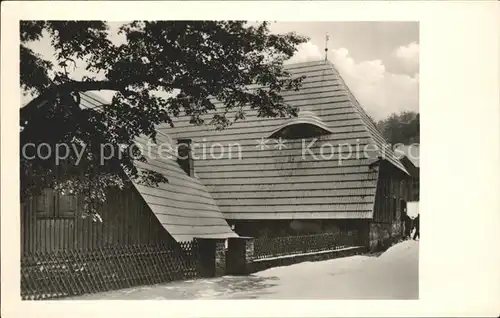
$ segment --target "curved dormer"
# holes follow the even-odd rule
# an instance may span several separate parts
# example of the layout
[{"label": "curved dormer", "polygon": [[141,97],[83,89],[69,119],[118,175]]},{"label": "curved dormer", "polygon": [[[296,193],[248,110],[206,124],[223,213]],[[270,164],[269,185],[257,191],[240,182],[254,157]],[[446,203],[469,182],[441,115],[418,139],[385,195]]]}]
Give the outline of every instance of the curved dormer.
[{"label": "curved dormer", "polygon": [[296,139],[316,137],[333,133],[313,112],[307,111],[300,111],[297,117],[290,119],[286,122],[270,133],[270,138]]}]

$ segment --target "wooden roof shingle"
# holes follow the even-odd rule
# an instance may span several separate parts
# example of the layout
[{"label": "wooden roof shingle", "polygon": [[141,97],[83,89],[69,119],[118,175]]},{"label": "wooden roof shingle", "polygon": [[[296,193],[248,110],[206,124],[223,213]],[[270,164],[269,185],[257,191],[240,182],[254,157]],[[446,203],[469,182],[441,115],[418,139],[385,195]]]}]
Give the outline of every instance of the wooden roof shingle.
[{"label": "wooden roof shingle", "polygon": [[[197,157],[195,161],[195,174],[206,187],[227,219],[321,219],[372,218],[378,173],[369,169],[369,164],[378,160],[380,152],[372,148],[382,149],[384,158],[403,172],[407,172],[353,95],[333,65],[328,60],[288,65],[285,67],[295,76],[306,76],[300,91],[286,91],[282,93],[288,104],[299,107],[299,117],[294,119],[278,118],[260,118],[249,107],[244,120],[238,121],[221,132],[208,124],[197,126],[190,125],[188,116],[182,116],[174,120],[174,127],[161,126],[158,130],[174,138],[190,138],[199,145]],[[277,140],[273,139],[260,149],[257,141],[269,138],[277,131],[295,123],[313,124],[329,132],[318,137],[301,140],[285,140],[283,149],[277,149]],[[223,105],[216,102],[216,109],[201,117],[209,120],[215,112],[223,112]],[[235,111],[228,111],[229,117]],[[308,149],[304,155],[304,146]]]},{"label": "wooden roof shingle", "polygon": [[[150,148],[152,153],[145,153],[146,162],[135,162],[138,170],[148,170],[160,173],[167,178],[168,183],[162,183],[155,187],[146,186],[134,182],[134,185],[144,200],[163,226],[176,241],[191,241],[194,237],[215,238],[223,238],[234,237],[238,235],[232,231],[216,203],[207,189],[198,179],[190,177],[179,165],[176,160],[176,154],[170,151],[169,156],[159,156],[158,147],[152,144]],[[106,102],[89,92],[82,94],[81,107],[93,108],[98,107]],[[162,154],[171,149],[176,149],[171,144],[170,138],[160,132],[157,138],[158,142],[167,147],[162,148]],[[138,137],[135,143],[140,147],[148,144],[148,138]]]}]

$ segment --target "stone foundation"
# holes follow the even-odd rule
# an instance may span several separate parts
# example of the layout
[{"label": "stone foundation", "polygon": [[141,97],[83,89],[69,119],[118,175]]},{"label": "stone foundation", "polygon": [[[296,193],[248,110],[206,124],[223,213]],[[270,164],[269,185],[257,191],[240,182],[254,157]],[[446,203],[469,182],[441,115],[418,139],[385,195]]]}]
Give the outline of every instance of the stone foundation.
[{"label": "stone foundation", "polygon": [[238,237],[236,238],[229,238],[228,241],[227,260],[226,264],[227,268],[226,273],[230,275],[245,275],[251,272],[250,271],[249,265],[252,262],[254,254],[254,245],[253,238]]},{"label": "stone foundation", "polygon": [[226,272],[226,240],[216,240],[215,243],[215,277],[225,276]]},{"label": "stone foundation", "polygon": [[303,262],[307,261],[312,262],[316,261],[320,261],[338,258],[351,256],[366,253],[367,248],[362,246],[358,247],[350,247],[342,249],[327,251],[323,251],[312,253],[308,253],[284,256],[267,258],[268,259],[257,259],[252,261],[249,265],[249,272],[256,272],[264,270],[269,268],[281,266],[286,266]]},{"label": "stone foundation", "polygon": [[368,246],[370,251],[381,251],[385,250],[402,237],[402,229],[401,222],[387,223],[378,223],[372,222],[369,226],[369,239]]},{"label": "stone foundation", "polygon": [[196,238],[194,239],[197,243],[198,271],[201,277],[214,277],[221,276],[225,275],[226,269],[226,256],[225,239]]}]

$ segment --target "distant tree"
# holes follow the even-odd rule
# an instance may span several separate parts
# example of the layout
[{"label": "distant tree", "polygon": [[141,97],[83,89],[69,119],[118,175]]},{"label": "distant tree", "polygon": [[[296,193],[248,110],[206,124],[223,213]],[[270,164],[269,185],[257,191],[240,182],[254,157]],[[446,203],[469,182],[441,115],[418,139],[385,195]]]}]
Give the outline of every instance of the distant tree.
[{"label": "distant tree", "polygon": [[[115,45],[109,40],[109,27],[104,21],[20,21],[20,78],[22,90],[37,96],[21,110],[21,145],[46,143],[54,147],[58,144],[70,144],[85,152],[82,160],[75,169],[76,156],[69,156],[63,165],[53,168],[54,156],[46,160],[21,156],[21,197],[36,193],[49,183],[59,191],[83,195],[87,214],[95,214],[96,205],[105,201],[105,187],[122,186],[126,179],[121,172],[124,168],[129,177],[145,183],[155,184],[166,181],[161,174],[154,172],[140,172],[134,165],[134,157],[145,160],[137,151],[131,152],[135,137],[143,134],[156,140],[155,126],[164,123],[172,124],[172,119],[182,112],[191,117],[191,124],[202,124],[201,115],[215,109],[213,97],[223,104],[225,112],[214,115],[210,122],[222,130],[235,120],[244,118],[243,106],[248,105],[263,117],[287,117],[296,115],[296,109],[284,103],[279,91],[286,89],[298,89],[303,78],[293,78],[283,67],[283,62],[293,56],[299,44],[305,42],[307,38],[291,33],[281,35],[271,34],[266,22],[251,27],[244,21],[136,21],[121,25],[120,32],[126,36],[123,44]],[[80,93],[95,90],[115,90],[113,100],[96,111],[80,108]],[[57,62],[56,66],[28,47],[29,43],[48,36]],[[99,148],[100,143],[111,143],[120,154],[100,165]],[[87,69],[96,76],[75,79],[70,70],[78,61],[84,61]],[[229,109],[237,112],[231,119],[226,116]],[[249,84],[257,84],[255,90],[248,89]],[[157,92],[170,93],[168,97]],[[54,179],[51,172],[58,174]]]},{"label": "distant tree", "polygon": [[404,144],[419,143],[420,137],[419,113],[408,111],[398,113],[393,113],[387,118],[378,122],[377,127],[382,133],[387,142],[391,144],[402,143]]}]

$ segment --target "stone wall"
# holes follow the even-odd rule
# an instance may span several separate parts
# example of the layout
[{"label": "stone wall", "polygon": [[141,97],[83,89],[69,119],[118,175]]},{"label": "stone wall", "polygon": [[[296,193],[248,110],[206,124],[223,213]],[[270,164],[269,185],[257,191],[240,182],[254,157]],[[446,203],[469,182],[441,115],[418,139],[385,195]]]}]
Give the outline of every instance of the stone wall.
[{"label": "stone wall", "polygon": [[[225,239],[216,239],[196,238],[198,249],[197,254],[198,258],[198,271],[201,277],[217,277],[225,275],[247,275],[253,272],[260,271],[272,267],[289,265],[305,261],[317,261],[349,256],[365,253],[368,250],[366,244],[332,250],[287,255],[260,259],[255,259],[254,250],[254,239],[247,237],[236,237],[227,239],[227,247]],[[380,236],[381,227],[373,226],[372,235]]]},{"label": "stone wall", "polygon": [[394,242],[398,241],[402,236],[402,230],[403,230],[401,222],[397,221],[392,223],[385,223],[371,222],[369,225],[369,239],[368,246],[370,251],[382,251],[386,249],[391,246]]},{"label": "stone wall", "polygon": [[233,275],[245,275],[250,273],[249,266],[253,260],[254,256],[254,243],[253,238],[236,237],[238,238],[229,238],[228,243],[228,248],[226,256],[226,274]]},{"label": "stone wall", "polygon": [[201,277],[216,277],[225,275],[226,269],[226,245],[225,247],[226,239],[196,238],[195,238],[197,249],[196,254],[198,258],[197,267],[198,265],[198,272]]},{"label": "stone wall", "polygon": [[[260,235],[272,237],[277,236],[284,236],[305,235],[323,233],[332,233],[345,232],[357,230],[359,234],[359,241],[356,245],[363,246],[367,246],[370,251],[375,251],[384,250],[402,237],[402,221],[398,220],[391,223],[382,221],[376,222],[368,220],[295,220],[291,222],[287,221],[274,222],[268,221],[260,223],[259,222],[246,222],[237,224],[236,229],[243,224],[247,227],[246,229],[256,228],[260,227]],[[257,238],[262,236],[256,235],[249,235]],[[292,234],[288,233],[284,234],[282,232],[291,231]]]},{"label": "stone wall", "polygon": [[350,247],[336,250],[292,255],[260,259],[256,259],[249,263],[249,272],[256,272],[264,270],[269,268],[281,266],[286,266],[302,262],[309,261],[309,262],[326,260],[356,255],[366,253],[367,248],[362,246],[357,247]]},{"label": "stone wall", "polygon": [[217,240],[215,243],[215,276],[217,277],[222,276],[226,274],[226,240]]}]

